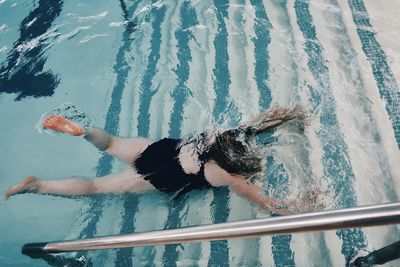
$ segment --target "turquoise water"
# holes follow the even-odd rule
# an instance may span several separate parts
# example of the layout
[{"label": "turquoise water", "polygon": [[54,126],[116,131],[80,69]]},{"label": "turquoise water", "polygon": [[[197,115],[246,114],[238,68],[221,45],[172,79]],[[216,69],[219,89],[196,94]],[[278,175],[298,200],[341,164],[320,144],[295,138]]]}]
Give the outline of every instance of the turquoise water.
[{"label": "turquoise water", "polygon": [[[2,148],[0,152],[0,192],[29,175],[60,179],[76,175],[95,177],[122,170],[124,165],[97,151],[82,139],[65,136],[51,136],[38,132],[35,125],[43,113],[66,102],[71,102],[85,109],[95,125],[122,136],[140,136],[157,139],[167,136],[178,137],[212,128],[216,125],[233,126],[270,107],[300,105],[310,113],[305,137],[292,136],[287,128],[275,132],[281,143],[268,158],[265,185],[266,192],[291,192],[317,184],[334,194],[333,208],[397,201],[400,190],[400,135],[399,88],[398,84],[400,64],[397,16],[400,5],[379,0],[267,1],[53,1],[49,0],[25,1],[0,0],[0,115]],[[82,238],[222,222],[268,216],[226,189],[190,192],[183,200],[171,202],[165,194],[133,195],[72,198],[25,194],[0,203],[0,266],[49,266],[45,261],[31,259],[20,254],[23,243]],[[80,260],[83,265],[108,266],[343,266],[352,253],[361,249],[373,250],[398,240],[400,236],[396,226],[248,239],[65,254],[64,258]]]}]

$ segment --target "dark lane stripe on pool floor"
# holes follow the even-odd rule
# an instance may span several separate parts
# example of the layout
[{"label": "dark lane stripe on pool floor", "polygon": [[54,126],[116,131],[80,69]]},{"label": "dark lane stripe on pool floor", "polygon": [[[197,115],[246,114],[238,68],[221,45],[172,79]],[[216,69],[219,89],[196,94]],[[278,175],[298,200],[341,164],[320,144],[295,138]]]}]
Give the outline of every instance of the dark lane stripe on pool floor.
[{"label": "dark lane stripe on pool floor", "polygon": [[187,88],[187,82],[189,78],[190,71],[189,70],[189,64],[192,60],[191,51],[189,45],[190,40],[194,38],[192,32],[194,26],[198,25],[196,10],[191,6],[189,1],[184,1],[180,11],[180,17],[181,27],[174,33],[177,40],[178,52],[177,51],[178,64],[175,71],[178,83],[176,87],[172,89],[171,94],[174,103],[169,125],[170,126],[169,135],[172,138],[180,138],[182,133],[182,128],[184,108],[188,97],[192,95],[191,88]]},{"label": "dark lane stripe on pool floor", "polygon": [[[229,87],[231,83],[228,64],[229,63],[228,48],[228,34],[225,22],[228,18],[228,11],[229,1],[225,0],[214,0],[215,12],[217,20],[217,32],[213,43],[215,50],[215,65],[213,69],[214,83],[214,91],[216,95],[215,105],[213,109],[213,117],[214,123],[223,123],[223,116],[226,112],[228,107]],[[229,190],[226,188],[213,188],[213,198],[210,210],[211,213],[212,223],[222,223],[227,221],[230,211],[229,205],[230,199]],[[229,266],[229,251],[228,242],[223,240],[224,241],[214,241],[210,242],[210,253],[208,261],[208,266],[212,267],[217,266]]]},{"label": "dark lane stripe on pool floor", "polygon": [[[184,108],[187,101],[188,97],[192,95],[191,90],[187,85],[190,73],[190,68],[189,64],[192,60],[191,50],[189,44],[194,37],[192,31],[198,23],[196,11],[191,5],[191,1],[184,1],[179,12],[180,22],[180,27],[175,33],[175,37],[177,41],[178,52],[177,53],[178,64],[175,71],[177,78],[177,83],[176,87],[172,89],[171,94],[174,103],[169,124],[169,137],[176,138],[180,138],[182,134],[182,127],[184,115]],[[172,199],[169,204],[168,214],[164,229],[173,229],[181,227],[181,212],[186,205],[187,199],[186,195],[176,199]],[[172,266],[176,266],[179,259],[179,249],[181,245],[174,245],[166,245],[162,258],[163,265],[167,267]]]},{"label": "dark lane stripe on pool floor", "polygon": [[[125,25],[125,30],[123,34],[123,43],[116,57],[116,63],[114,66],[114,70],[117,75],[117,79],[113,91],[113,95],[112,99],[115,100],[114,106],[112,109],[113,101],[111,103],[109,110],[113,112],[107,112],[107,123],[110,115],[110,120],[113,120],[114,125],[112,134],[118,135],[119,122],[121,110],[121,99],[131,67],[128,58],[131,50],[132,36],[135,30],[136,23],[130,22]],[[131,195],[126,195],[123,206],[124,206],[124,213],[122,216],[122,221],[120,229],[120,234],[126,234],[134,231],[134,218],[138,208],[138,197]],[[115,266],[132,266],[133,249],[119,249],[116,252]],[[130,18],[129,16],[124,0],[119,0],[124,19]],[[137,7],[137,2],[132,5]]]},{"label": "dark lane stripe on pool floor", "polygon": [[[269,51],[268,49],[271,42],[270,30],[268,29],[272,26],[265,9],[263,2],[258,0],[251,0],[251,4],[254,6],[256,18],[254,28],[256,36],[253,40],[254,45],[255,69],[255,73],[254,73],[257,86],[260,93],[259,105],[262,111],[270,107],[272,99],[271,91],[267,84],[269,77]],[[286,235],[282,236],[273,236],[271,240],[271,248],[275,266],[294,266],[294,254],[290,247],[291,239],[291,235]],[[270,177],[267,178],[268,188],[280,186],[285,182],[275,173],[270,173]],[[269,163],[267,167],[268,168],[274,165],[272,158],[268,158]],[[286,181],[287,183],[287,174],[283,167],[280,173],[285,173]]]},{"label": "dark lane stripe on pool floor", "polygon": [[400,147],[400,90],[397,82],[390,67],[387,62],[387,56],[375,37],[376,34],[370,21],[368,12],[363,1],[361,0],[349,0],[348,3],[351,10],[353,20],[357,28],[357,32],[361,42],[363,51],[371,65],[374,77],[381,96],[386,101],[386,108],[394,130],[394,133],[399,149]]},{"label": "dark lane stripe on pool floor", "polygon": [[228,35],[227,28],[225,23],[225,19],[228,20],[228,12],[229,0],[214,0],[215,12],[217,20],[218,28],[216,36],[214,42],[213,42],[215,50],[215,67],[213,68],[214,84],[214,90],[216,95],[215,106],[213,112],[214,123],[222,123],[224,122],[222,117],[228,105],[229,89],[231,82],[228,65],[229,61],[228,49]]},{"label": "dark lane stripe on pool floor", "polygon": [[[280,267],[291,266],[295,266],[294,253],[290,246],[292,239],[292,235],[278,235],[276,236],[272,236],[271,243],[271,249],[274,262],[274,266]],[[278,187],[282,192],[278,192],[284,194],[288,192],[288,188],[289,176],[282,163],[276,163],[272,157],[267,157],[267,173],[268,171],[267,187],[269,192],[275,192]],[[272,197],[276,197],[273,194]]]},{"label": "dark lane stripe on pool floor", "polygon": [[[368,127],[363,129],[370,139],[380,135],[377,125],[373,118],[371,108],[372,104],[367,95],[364,82],[362,76],[360,65],[355,48],[352,45],[348,31],[343,18],[343,11],[335,15],[335,23],[339,26],[334,29],[338,34],[334,37],[337,42],[340,53],[339,57],[343,65],[343,71],[347,73],[350,77],[348,79],[350,84],[356,89],[355,93],[362,103],[363,107],[363,111],[368,120]],[[376,159],[376,167],[380,169],[382,181],[382,185],[385,189],[385,195],[389,201],[397,201],[397,195],[394,187],[392,186],[394,182],[390,174],[390,169],[388,155],[380,152],[379,159]],[[374,146],[369,145],[368,148],[378,151],[382,149],[380,143],[375,143]],[[341,10],[337,0],[330,0],[334,8]]]},{"label": "dark lane stripe on pool floor", "polygon": [[267,84],[267,80],[269,79],[269,58],[268,48],[271,42],[271,40],[269,28],[272,27],[268,17],[264,6],[262,1],[258,0],[250,0],[251,3],[255,10],[255,15],[256,17],[254,26],[254,30],[256,37],[252,38],[254,44],[255,66],[255,79],[258,89],[260,93],[259,105],[261,108],[261,110],[265,110],[270,106],[271,102],[271,94],[270,89]]},{"label": "dark lane stripe on pool floor", "polygon": [[[309,84],[311,106],[316,107],[320,109],[320,117],[321,129],[316,133],[321,142],[323,155],[322,161],[324,169],[324,175],[333,179],[333,188],[337,197],[336,206],[338,208],[353,207],[357,205],[356,196],[353,187],[355,178],[352,169],[347,151],[348,149],[343,139],[337,119],[335,111],[335,103],[332,95],[328,68],[322,54],[323,48],[316,35],[316,31],[309,8],[309,0],[296,0],[295,5],[295,9],[298,25],[305,39],[304,47],[308,60],[308,68],[317,84],[317,89]],[[336,232],[342,241],[342,253],[347,260],[353,252],[365,248],[367,242],[364,233],[359,229],[354,229],[350,230],[340,230]]]},{"label": "dark lane stripe on pool floor", "polygon": [[[150,51],[147,62],[147,66],[142,79],[139,92],[139,105],[138,124],[137,128],[139,137],[149,138],[149,134],[150,116],[149,111],[152,99],[157,92],[157,88],[153,88],[152,82],[157,72],[157,67],[160,57],[161,35],[161,26],[164,21],[167,8],[165,4],[158,8],[154,8],[151,12],[152,22],[151,26],[152,30],[152,34],[150,40]],[[146,256],[138,255],[139,258],[144,259],[148,262],[154,262],[155,254],[156,253],[155,248],[149,248],[146,252]],[[124,208],[126,213],[133,213],[131,212],[128,205]],[[134,232],[128,228],[127,228],[123,232]],[[131,220],[133,221],[136,214],[133,214]],[[123,258],[123,254],[120,258],[122,264]],[[122,266],[117,264],[116,264],[116,266]],[[133,90],[137,90],[134,87]]]},{"label": "dark lane stripe on pool floor", "polygon": [[160,58],[161,32],[161,25],[164,20],[167,7],[164,5],[159,8],[154,9],[152,12],[153,21],[152,24],[152,33],[150,45],[150,53],[148,57],[148,62],[146,70],[142,80],[139,92],[140,92],[139,96],[140,102],[138,120],[138,135],[142,137],[149,138],[149,132],[150,116],[149,111],[152,98],[157,92],[158,88],[154,88],[152,84],[153,79],[157,72],[157,64]]},{"label": "dark lane stripe on pool floor", "polygon": [[[106,116],[106,120],[104,129],[110,134],[117,135],[119,131],[119,123],[121,108],[121,102],[122,94],[124,90],[127,77],[130,70],[129,64],[126,60],[126,56],[130,51],[130,46],[133,34],[135,30],[134,24],[128,23],[126,26],[122,36],[122,46],[120,47],[116,56],[115,64],[113,66],[113,71],[117,74],[116,81],[112,90],[111,101]],[[83,220],[88,222],[85,228],[80,233],[79,238],[88,238],[92,237],[96,234],[97,224],[101,218],[105,202],[105,198],[100,196],[95,196],[89,205],[88,211],[86,212],[87,218]],[[96,169],[96,177],[103,176],[110,174],[112,170],[113,157],[105,154],[99,159]],[[137,201],[128,200],[130,207],[131,210],[137,210]],[[122,9],[123,17],[126,13],[126,8],[123,1],[121,0],[120,3]],[[77,258],[84,255],[88,252],[82,252],[77,254]],[[135,2],[134,6],[138,6]],[[124,202],[124,206],[128,205]]]}]

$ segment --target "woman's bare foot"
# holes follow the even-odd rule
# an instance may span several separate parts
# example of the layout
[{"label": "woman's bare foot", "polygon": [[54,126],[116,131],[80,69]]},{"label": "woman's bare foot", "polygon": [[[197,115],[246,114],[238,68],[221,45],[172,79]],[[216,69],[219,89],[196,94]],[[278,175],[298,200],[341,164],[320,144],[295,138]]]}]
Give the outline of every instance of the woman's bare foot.
[{"label": "woman's bare foot", "polygon": [[78,136],[83,135],[85,132],[83,128],[77,124],[72,121],[67,119],[62,116],[58,115],[52,115],[44,120],[42,124],[44,128],[47,128],[56,131],[71,135]]},{"label": "woman's bare foot", "polygon": [[38,179],[37,178],[33,176],[28,176],[30,177],[25,178],[22,182],[16,185],[9,188],[5,194],[5,200],[8,200],[9,198],[10,197],[17,194],[27,192],[33,192],[37,190],[37,186],[34,184],[36,183]]}]

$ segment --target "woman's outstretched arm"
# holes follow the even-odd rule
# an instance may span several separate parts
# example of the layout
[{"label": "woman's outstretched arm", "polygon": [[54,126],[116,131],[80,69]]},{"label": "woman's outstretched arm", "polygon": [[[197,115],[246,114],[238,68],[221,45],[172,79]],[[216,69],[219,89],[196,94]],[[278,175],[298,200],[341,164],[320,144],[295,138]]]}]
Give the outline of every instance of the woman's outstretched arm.
[{"label": "woman's outstretched arm", "polygon": [[241,175],[237,175],[229,173],[218,165],[215,161],[211,160],[205,164],[205,172],[206,178],[211,185],[216,186],[221,186],[228,185],[231,190],[232,190],[240,196],[243,197],[256,204],[263,209],[272,212],[282,214],[288,214],[287,208],[290,203],[278,200],[268,196],[265,196],[260,188],[253,184],[247,182],[245,177]]},{"label": "woman's outstretched arm", "polygon": [[244,176],[234,177],[238,175],[233,175],[234,179],[231,180],[229,187],[239,195],[248,199],[253,202],[257,204],[262,208],[279,214],[285,215],[285,214],[320,210],[326,207],[326,203],[321,200],[323,192],[319,189],[313,189],[299,195],[296,200],[292,200],[288,201],[280,200],[267,196],[263,195],[262,189],[255,185],[246,181]]},{"label": "woman's outstretched arm", "polygon": [[285,215],[289,213],[287,208],[291,203],[280,200],[275,199],[271,197],[264,195],[261,189],[257,186],[253,184],[246,181],[244,176],[234,175],[230,179],[229,186],[234,192],[243,197],[258,205],[261,209],[267,210],[271,212],[280,214]]}]

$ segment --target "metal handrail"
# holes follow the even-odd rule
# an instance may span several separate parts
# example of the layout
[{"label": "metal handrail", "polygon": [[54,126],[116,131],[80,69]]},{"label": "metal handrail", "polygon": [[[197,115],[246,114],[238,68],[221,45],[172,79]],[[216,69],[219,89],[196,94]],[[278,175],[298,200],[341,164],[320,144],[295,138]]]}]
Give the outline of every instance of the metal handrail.
[{"label": "metal handrail", "polygon": [[77,240],[57,242],[33,243],[24,245],[22,249],[23,254],[31,256],[46,253],[53,253],[77,251],[107,249],[168,244],[172,244],[192,242],[208,240],[222,240],[234,238],[243,238],[264,235],[277,235],[304,232],[330,230],[359,227],[366,227],[400,223],[400,202],[391,203],[335,210],[305,213],[285,216],[264,218],[208,225],[189,227],[177,229],[163,230],[137,233],[115,236],[109,236]]}]

